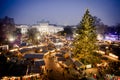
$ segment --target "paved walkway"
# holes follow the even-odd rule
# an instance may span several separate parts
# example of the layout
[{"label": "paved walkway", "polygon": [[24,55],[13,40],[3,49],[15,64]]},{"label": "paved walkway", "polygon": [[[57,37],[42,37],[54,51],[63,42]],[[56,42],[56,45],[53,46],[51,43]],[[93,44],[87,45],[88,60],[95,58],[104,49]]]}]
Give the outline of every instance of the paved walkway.
[{"label": "paved walkway", "polygon": [[92,73],[93,74],[98,74],[98,72],[97,68],[89,68],[91,69],[87,69],[84,71],[88,74]]},{"label": "paved walkway", "polygon": [[48,55],[47,55],[45,59],[45,61],[46,71],[49,79],[54,80],[74,80],[75,76],[77,77],[75,78],[79,78],[75,75],[79,73],[75,72],[77,71],[71,68],[65,68],[65,67],[60,65],[59,62],[54,61],[54,58]]}]

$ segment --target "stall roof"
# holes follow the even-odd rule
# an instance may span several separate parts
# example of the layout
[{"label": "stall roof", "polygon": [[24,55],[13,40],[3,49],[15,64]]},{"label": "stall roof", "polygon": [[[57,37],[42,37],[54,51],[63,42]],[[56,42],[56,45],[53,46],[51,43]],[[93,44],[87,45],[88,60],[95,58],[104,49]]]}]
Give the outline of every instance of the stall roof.
[{"label": "stall roof", "polygon": [[34,60],[34,64],[37,66],[44,66],[45,64],[44,60],[42,59],[38,59],[40,60]]},{"label": "stall roof", "polygon": [[25,54],[24,57],[25,58],[36,58],[43,59],[44,55],[44,54],[39,53],[41,54],[37,53],[27,53],[29,54]]},{"label": "stall roof", "polygon": [[63,57],[58,57],[57,60],[60,61],[65,61],[67,60]]}]

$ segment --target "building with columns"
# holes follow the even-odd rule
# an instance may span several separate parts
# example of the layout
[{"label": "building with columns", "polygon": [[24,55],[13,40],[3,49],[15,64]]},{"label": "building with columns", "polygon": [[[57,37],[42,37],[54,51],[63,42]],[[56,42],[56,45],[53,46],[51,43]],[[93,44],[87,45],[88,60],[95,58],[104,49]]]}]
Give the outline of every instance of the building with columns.
[{"label": "building with columns", "polygon": [[52,24],[48,24],[50,23],[48,22],[43,21],[45,22],[40,22],[37,24],[32,26],[32,28],[37,28],[38,31],[42,34],[53,34],[63,30],[65,29],[61,26],[56,25]]},{"label": "building with columns", "polygon": [[49,22],[47,21],[42,21],[37,24],[31,26],[20,24],[22,25],[16,25],[16,28],[20,28],[21,29],[21,33],[24,34],[26,34],[29,28],[37,28],[37,29],[40,33],[41,34],[53,34],[63,30],[65,29],[61,26],[60,26],[53,24],[49,24]]}]

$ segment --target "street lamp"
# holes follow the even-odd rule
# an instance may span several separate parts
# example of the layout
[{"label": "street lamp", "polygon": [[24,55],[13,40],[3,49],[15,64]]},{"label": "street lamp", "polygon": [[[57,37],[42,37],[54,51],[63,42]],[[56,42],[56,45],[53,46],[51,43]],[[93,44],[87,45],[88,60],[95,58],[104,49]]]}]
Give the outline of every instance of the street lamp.
[{"label": "street lamp", "polygon": [[40,36],[37,36],[37,46],[38,46],[40,38]]},{"label": "street lamp", "polygon": [[38,41],[40,38],[38,35],[37,37]]},{"label": "street lamp", "polygon": [[15,40],[13,37],[9,37],[9,41],[12,42]]},{"label": "street lamp", "polygon": [[105,48],[105,54],[108,55],[109,55],[109,47],[107,45]]},{"label": "street lamp", "polygon": [[13,36],[9,36],[8,39],[9,43],[9,47],[12,48],[13,48],[13,46],[15,39]]},{"label": "street lamp", "polygon": [[103,37],[100,33],[99,35],[98,33],[97,38],[99,41],[103,40]]}]

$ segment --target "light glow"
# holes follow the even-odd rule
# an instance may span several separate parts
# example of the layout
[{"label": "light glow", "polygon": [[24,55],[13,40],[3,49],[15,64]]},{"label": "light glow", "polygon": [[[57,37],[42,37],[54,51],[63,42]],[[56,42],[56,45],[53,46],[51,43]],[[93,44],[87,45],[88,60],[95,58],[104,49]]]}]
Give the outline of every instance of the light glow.
[{"label": "light glow", "polygon": [[40,38],[38,35],[37,39],[39,40]]},{"label": "light glow", "polygon": [[16,40],[12,37],[10,37],[9,40],[10,42],[14,42],[12,41]]},{"label": "light glow", "polygon": [[103,41],[103,36],[100,34],[98,34],[97,37],[97,39],[101,41],[102,39]]},{"label": "light glow", "polygon": [[111,53],[109,53],[109,56],[119,59],[117,58],[119,57]]}]

